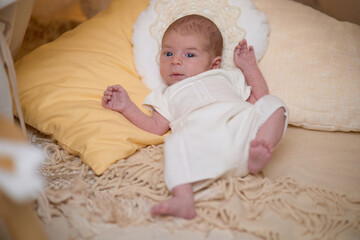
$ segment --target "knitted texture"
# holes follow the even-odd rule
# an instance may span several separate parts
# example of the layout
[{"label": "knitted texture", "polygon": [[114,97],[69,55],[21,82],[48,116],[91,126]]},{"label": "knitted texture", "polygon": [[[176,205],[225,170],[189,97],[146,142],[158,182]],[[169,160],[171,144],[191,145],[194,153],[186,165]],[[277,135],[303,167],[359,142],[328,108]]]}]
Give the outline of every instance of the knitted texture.
[{"label": "knitted texture", "polygon": [[[336,239],[343,234],[360,234],[360,202],[347,195],[315,187],[301,185],[291,177],[282,177],[275,179],[271,179],[261,174],[242,177],[232,177],[222,178],[212,183],[209,187],[195,194],[197,217],[190,221],[169,217],[151,218],[150,209],[153,205],[170,197],[171,193],[166,188],[163,177],[163,145],[149,146],[140,150],[129,158],[120,160],[109,168],[104,174],[98,176],[77,157],[69,154],[53,141],[33,129],[30,135],[32,143],[42,146],[48,159],[41,169],[41,173],[47,183],[45,190],[41,193],[37,200],[37,212],[46,226],[59,216],[64,216],[68,224],[71,237],[78,239],[86,239],[101,234],[100,226],[105,223],[116,225],[120,227],[133,226],[156,226],[173,230],[201,231],[205,234],[215,229],[230,231],[234,234],[239,233],[247,233],[265,239],[289,239],[301,236],[301,239]],[[292,229],[290,234],[286,229]]]}]

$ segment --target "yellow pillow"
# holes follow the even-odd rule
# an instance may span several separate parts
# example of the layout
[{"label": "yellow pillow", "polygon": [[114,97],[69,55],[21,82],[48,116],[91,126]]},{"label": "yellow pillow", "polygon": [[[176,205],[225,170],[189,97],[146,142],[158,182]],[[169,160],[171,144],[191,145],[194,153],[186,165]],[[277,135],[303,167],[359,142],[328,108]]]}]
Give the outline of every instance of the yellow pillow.
[{"label": "yellow pillow", "polygon": [[290,111],[289,124],[300,126],[311,129],[331,131],[360,131],[360,26],[352,23],[338,21],[331,17],[294,1],[284,0],[255,0],[256,6],[268,16],[271,34],[267,51],[260,63],[260,67],[268,83],[271,93],[283,99],[288,106]]},{"label": "yellow pillow", "polygon": [[114,0],[108,9],[52,42],[41,47],[19,60],[16,65],[20,97],[26,123],[45,133],[54,137],[62,147],[71,152],[80,155],[83,161],[91,167],[96,174],[101,174],[112,164],[119,159],[125,158],[143,146],[162,143],[164,138],[146,132],[135,127],[120,114],[102,107],[101,100],[103,92],[108,85],[120,84],[127,89],[132,100],[139,106],[149,91],[141,81],[134,68],[131,40],[132,26],[140,12],[148,6],[148,0],[137,1],[127,0]]}]

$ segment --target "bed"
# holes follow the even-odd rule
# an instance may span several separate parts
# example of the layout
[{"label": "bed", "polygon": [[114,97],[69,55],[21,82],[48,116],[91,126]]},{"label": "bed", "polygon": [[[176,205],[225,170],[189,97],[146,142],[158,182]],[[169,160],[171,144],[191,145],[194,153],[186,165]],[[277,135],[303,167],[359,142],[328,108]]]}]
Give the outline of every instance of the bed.
[{"label": "bed", "polygon": [[[270,92],[281,97],[289,107],[290,113],[288,129],[271,162],[261,173],[240,178],[235,176],[220,178],[204,189],[195,194],[197,217],[190,221],[168,217],[152,218],[148,212],[152,205],[171,196],[163,181],[163,138],[138,130],[120,116],[101,107],[100,100],[106,85],[121,83],[129,92],[132,99],[140,106],[144,98],[150,91],[148,86],[140,79],[144,73],[138,70],[134,61],[132,32],[134,24],[142,12],[149,7],[149,1],[114,0],[106,9],[90,19],[81,19],[81,24],[52,41],[17,59],[15,63],[21,105],[30,143],[43,149],[46,159],[39,172],[45,183],[44,189],[36,197],[34,206],[49,239],[265,239],[360,239],[360,229],[360,27],[353,17],[350,22],[338,20],[303,4],[289,0],[254,0],[255,7],[265,15],[264,21],[269,25],[268,40],[259,60],[259,65],[269,85]],[[352,2],[354,11],[360,8],[358,3]],[[319,1],[318,9],[325,8],[323,2]]]}]

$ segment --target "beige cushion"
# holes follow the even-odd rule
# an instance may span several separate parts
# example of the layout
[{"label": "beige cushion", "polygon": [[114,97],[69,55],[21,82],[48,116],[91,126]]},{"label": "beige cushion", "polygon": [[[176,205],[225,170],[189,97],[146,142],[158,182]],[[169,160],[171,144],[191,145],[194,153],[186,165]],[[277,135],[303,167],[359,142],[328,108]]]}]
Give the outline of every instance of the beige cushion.
[{"label": "beige cushion", "polygon": [[296,2],[285,0],[255,0],[256,6],[268,15],[271,32],[268,49],[260,63],[260,67],[268,83],[271,93],[282,98],[290,109],[289,123],[294,125],[312,129],[332,131],[336,130],[347,131],[360,131],[360,26],[346,22],[340,22],[311,8]]}]

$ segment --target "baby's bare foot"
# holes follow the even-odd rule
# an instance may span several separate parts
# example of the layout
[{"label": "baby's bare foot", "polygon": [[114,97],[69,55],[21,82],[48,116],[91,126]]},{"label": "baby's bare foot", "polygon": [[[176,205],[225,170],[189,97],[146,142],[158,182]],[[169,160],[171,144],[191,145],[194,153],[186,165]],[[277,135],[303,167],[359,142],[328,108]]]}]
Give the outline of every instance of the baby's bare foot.
[{"label": "baby's bare foot", "polygon": [[254,139],[250,144],[249,154],[248,169],[250,173],[257,173],[261,171],[271,159],[273,151],[272,147],[263,140]]},{"label": "baby's bare foot", "polygon": [[196,216],[195,207],[193,200],[191,200],[183,199],[179,197],[174,197],[172,198],[159,203],[153,207],[152,208],[150,212],[153,217],[158,216],[171,216],[183,218],[188,220],[192,219]]}]

